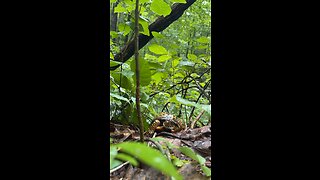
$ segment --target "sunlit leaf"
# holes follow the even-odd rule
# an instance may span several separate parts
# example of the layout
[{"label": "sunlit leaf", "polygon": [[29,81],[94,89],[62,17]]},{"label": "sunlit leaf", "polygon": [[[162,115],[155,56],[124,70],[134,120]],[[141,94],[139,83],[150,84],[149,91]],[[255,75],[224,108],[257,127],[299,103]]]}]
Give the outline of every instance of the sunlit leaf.
[{"label": "sunlit leaf", "polygon": [[197,42],[202,43],[208,43],[209,41],[210,40],[206,37],[203,36],[199,38],[198,37]]},{"label": "sunlit leaf", "polygon": [[162,38],[165,37],[161,34],[157,32],[153,31],[152,30],[152,35],[156,38]]},{"label": "sunlit leaf", "polygon": [[170,59],[172,57],[169,55],[163,55],[158,58],[158,62],[164,62]]},{"label": "sunlit leaf", "polygon": [[130,33],[131,29],[130,26],[126,25],[128,24],[121,23],[120,25],[119,23],[118,29],[119,27],[119,31],[123,32],[124,37],[125,36]]},{"label": "sunlit leaf", "polygon": [[150,32],[148,27],[149,25],[149,23],[145,20],[141,18],[140,17],[139,22],[143,28],[143,31],[141,33],[145,35],[150,36]]},{"label": "sunlit leaf", "polygon": [[123,8],[121,4],[118,4],[114,9],[114,13],[117,13],[126,12],[126,9],[124,7]]},{"label": "sunlit leaf", "polygon": [[152,76],[152,79],[154,79],[157,85],[160,81],[161,82],[163,74],[164,73],[158,72]]},{"label": "sunlit leaf", "polygon": [[188,59],[192,60],[196,60],[197,58],[197,56],[193,54],[189,53],[191,54],[188,54],[188,57],[187,55]]},{"label": "sunlit leaf", "polygon": [[162,46],[155,44],[153,44],[149,46],[148,49],[152,52],[159,55],[164,54],[168,54],[167,50]]},{"label": "sunlit leaf", "polygon": [[153,0],[151,4],[150,9],[156,14],[160,16],[162,15],[165,16],[169,15],[171,13],[171,9],[170,5],[165,2],[162,0]]}]

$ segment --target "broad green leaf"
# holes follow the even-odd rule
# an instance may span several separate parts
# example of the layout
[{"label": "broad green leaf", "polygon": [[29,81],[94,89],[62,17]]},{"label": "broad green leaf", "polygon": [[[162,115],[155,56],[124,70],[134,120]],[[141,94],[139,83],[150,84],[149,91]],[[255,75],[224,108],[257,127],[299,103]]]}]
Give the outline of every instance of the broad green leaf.
[{"label": "broad green leaf", "polygon": [[153,31],[152,30],[152,35],[156,38],[162,38],[165,37],[161,34],[157,32]]},{"label": "broad green leaf", "polygon": [[144,20],[141,18],[140,17],[139,22],[143,28],[143,31],[141,33],[145,35],[150,36],[150,32],[148,27],[149,25],[148,21]]},{"label": "broad green leaf", "polygon": [[114,3],[118,0],[110,0],[110,3]]},{"label": "broad green leaf", "polygon": [[138,164],[137,160],[133,158],[133,157],[122,153],[118,153],[116,156],[116,158],[125,162],[127,161],[134,166],[137,166]]},{"label": "broad green leaf", "polygon": [[123,32],[124,37],[125,36],[130,33],[131,29],[130,26],[126,25],[128,24],[121,23],[121,25],[120,23],[118,27],[120,32]]},{"label": "broad green leaf", "polygon": [[[151,78],[151,74],[150,67],[147,61],[143,58],[139,57],[140,69],[140,85],[142,86],[146,86],[150,84]],[[133,78],[135,85],[136,83],[136,65],[135,60],[133,60],[130,65],[131,69],[134,73]]]},{"label": "broad green leaf", "polygon": [[126,8],[125,8],[120,4],[118,4],[114,9],[114,13],[119,13],[126,12]]},{"label": "broad green leaf", "polygon": [[165,16],[169,15],[171,13],[171,9],[170,5],[165,2],[162,0],[153,0],[151,4],[150,9],[156,14],[160,16],[162,15]]},{"label": "broad green leaf", "polygon": [[188,59],[193,60],[193,61],[197,59],[197,56],[193,54],[188,54],[188,57],[187,55]]},{"label": "broad green leaf", "polygon": [[138,1],[142,4],[150,1],[151,0],[140,0]]},{"label": "broad green leaf", "polygon": [[126,98],[122,96],[112,93],[110,93],[110,96],[120,100],[126,101],[126,102],[130,103],[130,101]]},{"label": "broad green leaf", "polygon": [[[110,51],[110,58],[113,59],[114,59],[114,57],[112,53]],[[111,67],[115,65],[111,65],[112,64],[110,60],[110,64]]]},{"label": "broad green leaf", "polygon": [[172,163],[159,151],[147,146],[146,144],[131,142],[125,142],[123,143],[115,145],[120,148],[121,148],[121,151],[131,155],[132,156],[136,157],[137,159],[145,164],[154,168],[169,176],[173,177],[177,180],[182,180],[182,176],[180,175]]},{"label": "broad green leaf", "polygon": [[156,84],[160,84],[158,83],[161,82],[163,74],[164,73],[158,72],[152,76],[152,79],[154,79],[156,83]]},{"label": "broad green leaf", "polygon": [[198,37],[197,42],[202,43],[208,43],[209,41],[210,40],[206,37],[203,36],[199,38]]},{"label": "broad green leaf", "polygon": [[162,46],[155,44],[153,44],[149,46],[148,49],[152,52],[159,55],[164,54],[168,54],[167,50]]},{"label": "broad green leaf", "polygon": [[158,58],[158,62],[164,62],[170,59],[172,57],[169,55],[163,55]]},{"label": "broad green leaf", "polygon": [[[115,82],[123,88],[127,89],[128,90],[132,90],[132,83],[125,75],[118,72],[112,72],[110,73],[113,78],[114,78]],[[121,85],[120,82],[120,75],[121,77]]]},{"label": "broad green leaf", "polygon": [[144,57],[147,61],[147,59],[150,60],[156,60],[157,58],[157,57],[149,54],[145,54],[145,57]]},{"label": "broad green leaf", "polygon": [[182,58],[180,57],[181,58],[177,58],[172,61],[172,67],[176,67],[180,62]]},{"label": "broad green leaf", "polygon": [[110,36],[113,38],[117,38],[118,36],[117,32],[114,31],[110,31]]}]

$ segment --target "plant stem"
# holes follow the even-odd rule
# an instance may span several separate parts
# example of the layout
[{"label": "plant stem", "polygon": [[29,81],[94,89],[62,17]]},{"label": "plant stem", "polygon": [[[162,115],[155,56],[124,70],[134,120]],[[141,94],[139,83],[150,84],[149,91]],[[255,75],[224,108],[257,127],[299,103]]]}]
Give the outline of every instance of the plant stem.
[{"label": "plant stem", "polygon": [[140,128],[140,141],[143,142],[144,142],[144,125],[141,117],[140,106],[140,73],[139,54],[139,14],[139,0],[136,0],[135,17],[135,53],[136,71],[136,100],[137,116]]}]

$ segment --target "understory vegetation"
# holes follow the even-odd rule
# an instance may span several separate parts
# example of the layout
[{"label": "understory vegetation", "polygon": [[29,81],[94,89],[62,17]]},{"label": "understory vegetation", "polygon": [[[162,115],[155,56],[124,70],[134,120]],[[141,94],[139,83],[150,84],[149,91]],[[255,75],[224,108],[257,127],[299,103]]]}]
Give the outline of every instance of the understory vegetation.
[{"label": "understory vegetation", "polygon": [[[162,112],[174,115],[181,120],[187,129],[200,128],[211,124],[211,83],[211,0],[139,0],[139,38],[139,66],[137,70],[135,55],[135,19],[136,0],[110,0],[110,123],[131,126],[134,130],[139,131],[139,121],[138,114],[140,114],[144,132],[148,131],[153,120]],[[141,162],[158,170],[167,175],[178,179],[182,178],[177,169],[187,162],[173,155],[168,157],[159,150],[148,146],[144,143],[139,143],[127,140],[122,142],[112,137],[110,149],[110,163],[111,169],[116,167],[127,161],[136,167]],[[168,150],[175,148],[185,155],[198,163],[206,176],[211,176],[211,171],[205,164],[204,158],[190,148],[180,146],[178,147],[162,139],[167,145]],[[140,110],[137,112],[137,79],[137,72],[140,76],[139,95]],[[152,140],[159,142],[161,138]]]}]

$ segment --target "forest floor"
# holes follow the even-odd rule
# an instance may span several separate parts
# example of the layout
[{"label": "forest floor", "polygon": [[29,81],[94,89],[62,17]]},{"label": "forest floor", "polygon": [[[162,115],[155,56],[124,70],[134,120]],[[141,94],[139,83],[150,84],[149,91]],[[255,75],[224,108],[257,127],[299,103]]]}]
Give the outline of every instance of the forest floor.
[{"label": "forest floor", "polygon": [[[185,146],[190,148],[196,153],[205,158],[205,166],[211,169],[211,124],[207,125],[200,128],[189,129],[176,133],[161,132],[157,134],[153,134],[153,138],[146,138],[146,139],[151,147],[157,148],[157,147],[152,139],[157,138],[163,140],[158,142],[166,150],[165,154],[168,158],[177,168],[179,172],[183,177],[184,180],[205,179],[209,179],[211,178],[206,176],[201,169],[199,163],[186,156],[177,149],[177,147],[183,147]],[[170,177],[166,176],[160,172],[148,166],[141,164],[137,168],[128,163],[123,163],[123,164],[114,169],[110,171],[110,180],[141,179],[148,179],[152,180],[159,179],[170,179]],[[117,124],[110,123],[111,130],[110,134],[114,141],[118,143],[126,141],[136,141],[139,139],[139,135],[138,131],[131,127]],[[170,143],[170,147],[166,146]]]}]

